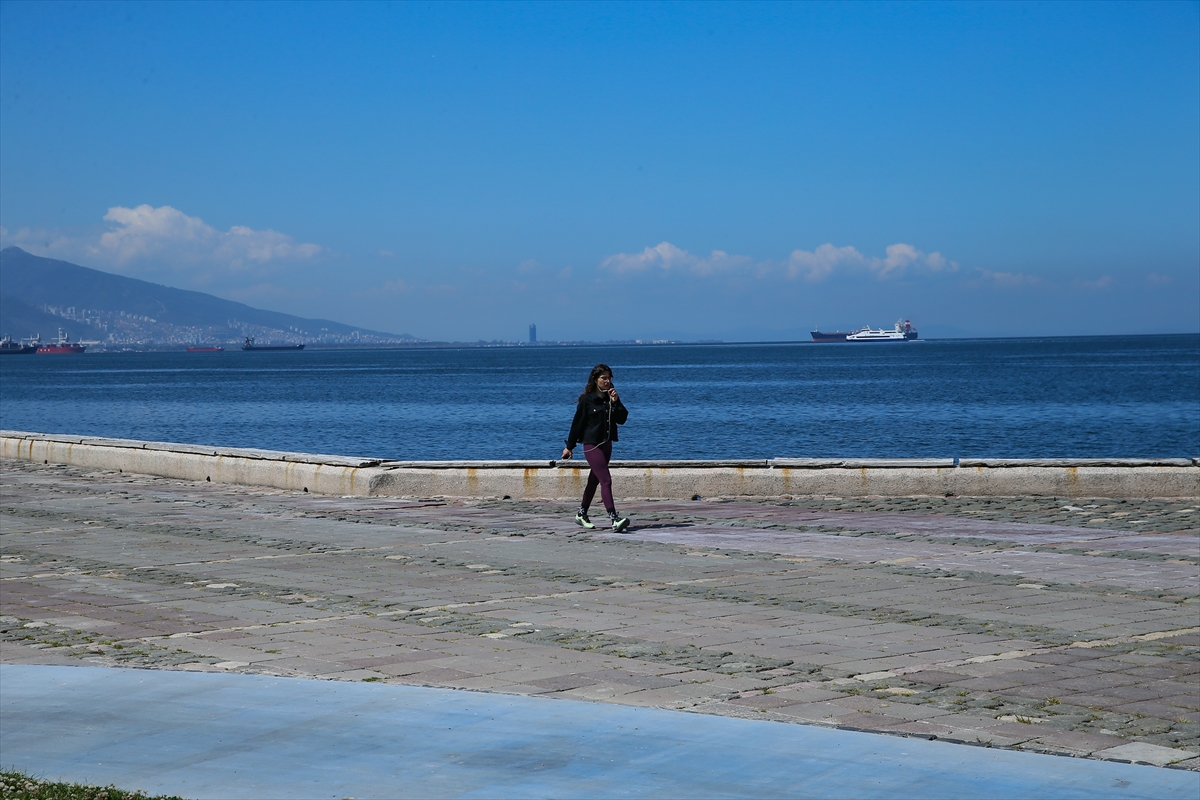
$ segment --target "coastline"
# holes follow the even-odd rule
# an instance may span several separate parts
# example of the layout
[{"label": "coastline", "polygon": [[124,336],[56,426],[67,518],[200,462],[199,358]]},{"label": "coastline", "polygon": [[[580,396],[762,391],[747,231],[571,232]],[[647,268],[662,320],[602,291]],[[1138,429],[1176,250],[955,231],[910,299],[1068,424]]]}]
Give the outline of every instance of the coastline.
[{"label": "coastline", "polygon": [[[625,497],[652,500],[678,500],[728,498],[959,496],[1008,497],[1020,496],[1200,498],[1200,457],[1171,459],[792,459],[613,461],[611,470]],[[442,497],[568,500],[579,497],[588,471],[584,462],[532,460],[454,461],[401,461],[343,456],[0,430],[0,458],[97,468],[202,482],[268,487],[326,495],[377,497]]]}]

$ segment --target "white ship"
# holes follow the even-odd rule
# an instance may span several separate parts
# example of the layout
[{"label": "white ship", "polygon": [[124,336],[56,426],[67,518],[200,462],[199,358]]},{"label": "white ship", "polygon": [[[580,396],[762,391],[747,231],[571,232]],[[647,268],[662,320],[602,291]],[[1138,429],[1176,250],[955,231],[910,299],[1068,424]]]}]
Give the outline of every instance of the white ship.
[{"label": "white ship", "polygon": [[917,332],[907,320],[898,320],[892,330],[878,329],[873,329],[868,326],[847,335],[845,341],[850,342],[902,342],[917,338]]}]

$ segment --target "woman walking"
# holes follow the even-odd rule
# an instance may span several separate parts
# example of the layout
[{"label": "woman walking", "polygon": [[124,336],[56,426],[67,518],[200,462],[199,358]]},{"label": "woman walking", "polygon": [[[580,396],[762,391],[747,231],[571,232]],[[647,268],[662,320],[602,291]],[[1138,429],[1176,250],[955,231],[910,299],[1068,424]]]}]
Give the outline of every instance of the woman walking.
[{"label": "woman walking", "polygon": [[598,485],[614,532],[623,532],[629,526],[629,519],[618,516],[612,494],[611,477],[608,466],[612,451],[612,443],[618,439],[618,426],[626,422],[628,414],[612,382],[612,371],[606,364],[597,364],[592,370],[583,393],[578,398],[576,411],[562,455],[562,460],[572,459],[574,446],[582,441],[584,455],[590,467],[590,471],[579,509],[575,517],[576,523],[587,529],[596,528],[587,515]]}]

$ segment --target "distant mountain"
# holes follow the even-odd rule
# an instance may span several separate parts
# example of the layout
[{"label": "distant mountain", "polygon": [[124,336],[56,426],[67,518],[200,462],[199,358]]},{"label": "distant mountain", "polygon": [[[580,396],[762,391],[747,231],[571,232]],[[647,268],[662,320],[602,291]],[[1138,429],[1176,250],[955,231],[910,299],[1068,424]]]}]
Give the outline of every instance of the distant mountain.
[{"label": "distant mountain", "polygon": [[199,292],[177,289],[34,255],[14,246],[0,250],[0,326],[5,334],[21,339],[40,332],[47,339],[57,333],[50,325],[62,326],[75,339],[90,338],[119,344],[186,343],[197,341],[233,341],[252,335],[261,341],[271,340],[338,343],[418,341],[409,334],[394,334],[359,328],[328,320],[304,318],[260,309]]}]

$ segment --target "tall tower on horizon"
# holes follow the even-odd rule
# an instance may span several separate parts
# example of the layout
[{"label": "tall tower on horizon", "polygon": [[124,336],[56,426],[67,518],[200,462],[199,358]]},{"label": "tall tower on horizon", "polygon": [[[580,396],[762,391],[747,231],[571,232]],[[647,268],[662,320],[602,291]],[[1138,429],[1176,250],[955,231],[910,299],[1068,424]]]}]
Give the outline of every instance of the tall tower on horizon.
[{"label": "tall tower on horizon", "polygon": [[529,343],[537,343],[537,331],[536,324],[531,323],[529,326]]}]

